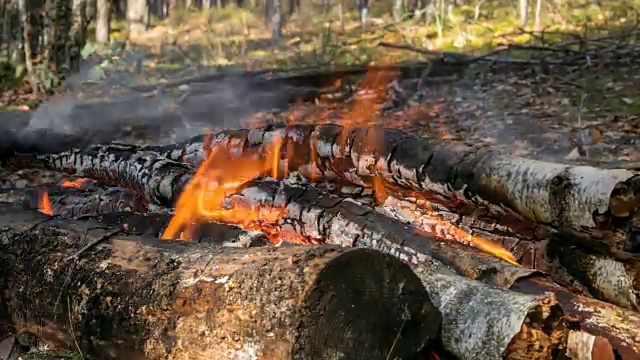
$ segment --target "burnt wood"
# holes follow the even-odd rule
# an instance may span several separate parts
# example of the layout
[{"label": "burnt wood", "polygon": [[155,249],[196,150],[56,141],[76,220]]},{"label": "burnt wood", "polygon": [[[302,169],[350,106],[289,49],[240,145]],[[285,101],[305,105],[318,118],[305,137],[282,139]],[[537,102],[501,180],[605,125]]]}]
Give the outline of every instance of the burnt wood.
[{"label": "burnt wood", "polygon": [[556,282],[581,291],[585,294],[631,310],[640,311],[640,261],[632,259],[620,260],[594,251],[578,244],[572,243],[570,238],[548,231],[539,233],[537,239],[510,228],[498,224],[480,214],[458,215],[433,205],[418,202],[414,199],[399,199],[389,195],[378,209],[383,213],[410,223],[415,227],[451,240],[469,243],[467,236],[478,236],[492,241],[513,253],[520,265],[542,271],[550,275]]},{"label": "burnt wood", "polygon": [[277,138],[282,144],[283,169],[298,170],[309,178],[340,178],[360,186],[373,187],[375,179],[385,180],[388,192],[394,188],[419,192],[427,198],[452,208],[461,203],[486,208],[496,218],[508,223],[526,222],[552,226],[578,241],[598,251],[605,251],[621,258],[640,257],[640,173],[627,170],[611,170],[582,166],[571,166],[503,156],[492,152],[415,136],[398,130],[377,127],[361,128],[349,128],[333,124],[320,125],[275,125],[257,129],[228,131],[208,136],[197,137],[185,143],[152,149],[172,159],[199,165],[213,146],[223,147],[234,157],[246,156],[247,152],[269,148]]}]

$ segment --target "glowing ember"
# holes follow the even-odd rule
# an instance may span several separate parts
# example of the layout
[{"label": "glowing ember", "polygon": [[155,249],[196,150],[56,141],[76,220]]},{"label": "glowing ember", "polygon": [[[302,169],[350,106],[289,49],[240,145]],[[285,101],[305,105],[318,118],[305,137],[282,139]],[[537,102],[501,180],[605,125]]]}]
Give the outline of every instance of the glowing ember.
[{"label": "glowing ember", "polygon": [[440,216],[434,213],[429,213],[428,216],[437,221],[439,226],[446,229],[457,241],[469,244],[483,251],[507,262],[513,265],[519,266],[517,260],[511,252],[499,245],[487,239],[472,235],[440,218]]},{"label": "glowing ember", "polygon": [[85,178],[78,178],[77,180],[71,181],[67,180],[63,180],[62,185],[64,187],[72,188],[81,189],[83,188],[83,184],[89,181],[89,179]]},{"label": "glowing ember", "polygon": [[[516,258],[511,252],[492,241],[481,237],[472,235],[442,218],[437,212],[428,210],[429,202],[423,200],[425,204],[418,205],[400,200],[393,197],[389,197],[384,202],[385,206],[388,206],[400,211],[406,219],[409,219],[413,226],[428,233],[446,239],[449,235],[449,239],[470,245],[507,262],[511,264],[519,266]],[[412,197],[420,199],[420,195],[414,193]]]},{"label": "glowing ember", "polygon": [[41,190],[40,192],[39,190],[38,203],[38,211],[44,214],[52,216],[53,214],[53,210],[49,197],[47,190]]}]

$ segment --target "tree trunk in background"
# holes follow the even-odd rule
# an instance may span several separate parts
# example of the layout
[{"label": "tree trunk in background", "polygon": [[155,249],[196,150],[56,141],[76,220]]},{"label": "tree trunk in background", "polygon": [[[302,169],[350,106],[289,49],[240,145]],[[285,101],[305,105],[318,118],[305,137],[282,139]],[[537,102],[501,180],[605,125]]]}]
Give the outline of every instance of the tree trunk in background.
[{"label": "tree trunk in background", "polygon": [[24,54],[25,63],[29,80],[33,93],[36,94],[38,93],[38,81],[33,67],[32,58],[31,44],[29,36],[30,28],[30,22],[29,9],[27,6],[27,0],[18,0],[18,7],[20,16],[20,20],[22,24],[22,39]]},{"label": "tree trunk in background", "polygon": [[345,16],[345,0],[340,0],[339,5],[339,18],[341,31],[344,32],[346,27]]},{"label": "tree trunk in background", "polygon": [[95,39],[97,43],[108,43],[110,39],[110,23],[111,7],[110,0],[98,0],[97,3],[96,26],[96,30]]},{"label": "tree trunk in background", "polygon": [[88,25],[90,23],[96,18],[97,14],[97,2],[100,0],[84,0],[86,1],[85,8],[85,18]]},{"label": "tree trunk in background", "polygon": [[394,0],[393,9],[393,10],[392,14],[395,21],[400,21],[402,17],[403,8],[404,6],[403,0]]},{"label": "tree trunk in background", "polygon": [[126,19],[128,22],[129,30],[133,32],[140,32],[146,30],[148,25],[148,7],[147,0],[127,0]]},{"label": "tree trunk in background", "polygon": [[520,21],[520,25],[523,27],[526,26],[528,19],[528,0],[518,0],[519,2]]},{"label": "tree trunk in background", "polygon": [[288,3],[288,17],[291,17],[298,10],[299,2],[298,0],[289,0]]},{"label": "tree trunk in background", "polygon": [[542,0],[536,0],[535,11],[535,22],[534,27],[535,31],[540,31],[541,29],[541,12]]},{"label": "tree trunk in background", "polygon": [[369,2],[368,0],[359,0],[358,4],[359,6],[360,19],[361,23],[362,31],[366,31],[366,25],[368,12]]},{"label": "tree trunk in background", "polygon": [[328,14],[330,7],[330,0],[322,0],[322,11],[323,15],[324,15]]},{"label": "tree trunk in background", "polygon": [[72,14],[72,25],[70,33],[71,42],[68,46],[67,51],[67,60],[72,71],[78,71],[81,58],[80,53],[85,45],[87,24],[86,19],[86,0],[73,0],[71,12]]},{"label": "tree trunk in background", "polygon": [[280,39],[282,35],[282,17],[281,0],[271,0],[271,21],[272,35],[272,39]]}]

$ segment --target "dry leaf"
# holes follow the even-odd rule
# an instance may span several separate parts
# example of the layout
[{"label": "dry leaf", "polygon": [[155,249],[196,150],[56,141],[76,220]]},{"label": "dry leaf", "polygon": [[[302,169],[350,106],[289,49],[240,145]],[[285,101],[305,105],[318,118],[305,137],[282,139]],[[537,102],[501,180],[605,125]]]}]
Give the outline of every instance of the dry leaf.
[{"label": "dry leaf", "polygon": [[590,128],[590,133],[592,140],[592,144],[599,144],[602,139],[602,132],[596,128]]}]

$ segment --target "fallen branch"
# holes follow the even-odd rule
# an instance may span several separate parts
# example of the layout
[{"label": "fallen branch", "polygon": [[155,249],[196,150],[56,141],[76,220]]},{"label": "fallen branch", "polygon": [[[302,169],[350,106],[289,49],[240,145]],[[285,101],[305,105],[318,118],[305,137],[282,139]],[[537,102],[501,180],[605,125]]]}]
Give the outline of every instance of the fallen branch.
[{"label": "fallen branch", "polygon": [[402,189],[419,191],[430,200],[436,200],[450,208],[462,203],[488,207],[495,217],[506,223],[522,223],[522,216],[531,223],[540,223],[555,227],[586,245],[622,258],[634,257],[640,259],[640,227],[635,224],[640,216],[640,173],[624,170],[607,170],[584,166],[571,166],[504,156],[459,145],[450,145],[411,135],[398,130],[377,128],[345,128],[338,125],[314,125],[275,126],[257,129],[228,131],[211,136],[198,137],[187,143],[153,149],[170,158],[198,165],[205,159],[209,150],[215,146],[222,146],[234,157],[247,156],[248,151],[273,147],[276,140],[281,143],[281,153],[287,163],[281,169],[298,170],[307,177],[340,178],[356,185],[374,187],[374,179],[382,179],[389,185]]},{"label": "fallen branch", "polygon": [[54,220],[36,212],[20,211],[2,204],[0,222],[3,229],[0,245],[1,318],[10,321],[20,335],[31,334],[48,344],[71,349],[79,348],[83,354],[108,359],[142,358],[149,359],[235,359],[245,356],[257,356],[261,358],[355,358],[363,356],[367,358],[408,358],[437,337],[441,321],[439,311],[430,303],[423,287],[407,265],[390,256],[366,249],[345,250],[334,247],[293,247],[234,249],[205,246],[191,243],[118,235],[102,240],[76,259],[66,260],[89,242],[98,239],[111,230],[91,221]]}]

